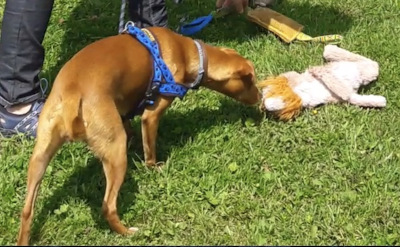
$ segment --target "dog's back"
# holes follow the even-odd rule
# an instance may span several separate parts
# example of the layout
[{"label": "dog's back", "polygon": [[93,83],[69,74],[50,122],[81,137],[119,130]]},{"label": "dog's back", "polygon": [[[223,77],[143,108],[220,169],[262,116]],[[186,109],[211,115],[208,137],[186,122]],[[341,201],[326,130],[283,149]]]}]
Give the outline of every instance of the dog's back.
[{"label": "dog's back", "polygon": [[[136,107],[144,96],[148,84],[152,74],[151,58],[147,50],[135,39],[127,35],[119,35],[106,38],[93,43],[87,46],[73,56],[63,67],[57,76],[46,103],[49,106],[44,108],[42,114],[43,118],[53,118],[57,115],[62,115],[64,131],[66,132],[60,133],[68,139],[82,139],[85,127],[95,113],[102,111],[107,111],[107,108],[117,108],[120,115],[124,115],[132,109]],[[136,78],[133,80],[128,78]]]}]

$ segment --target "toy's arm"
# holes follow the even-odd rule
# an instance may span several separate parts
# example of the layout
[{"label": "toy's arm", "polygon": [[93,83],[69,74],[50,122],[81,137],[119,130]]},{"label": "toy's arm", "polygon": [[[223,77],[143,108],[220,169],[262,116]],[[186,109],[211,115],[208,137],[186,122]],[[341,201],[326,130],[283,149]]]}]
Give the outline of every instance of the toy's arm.
[{"label": "toy's arm", "polygon": [[331,68],[330,70],[329,65],[324,65],[326,66],[318,66],[308,69],[308,71],[311,75],[319,80],[333,93],[338,97],[344,101],[348,101],[353,93],[353,91],[350,85],[346,85],[339,82],[338,78],[333,74]]}]

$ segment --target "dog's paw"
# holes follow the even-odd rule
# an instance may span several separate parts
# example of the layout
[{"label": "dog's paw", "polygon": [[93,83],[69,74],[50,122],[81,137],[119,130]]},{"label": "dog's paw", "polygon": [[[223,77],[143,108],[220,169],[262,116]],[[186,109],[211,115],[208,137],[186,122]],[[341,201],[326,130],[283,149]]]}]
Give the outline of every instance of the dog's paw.
[{"label": "dog's paw", "polygon": [[153,168],[158,172],[162,172],[165,166],[165,162],[159,161],[161,162],[157,162]]},{"label": "dog's paw", "polygon": [[152,169],[158,172],[161,172],[162,171],[165,164],[165,162],[161,161],[160,161],[156,163],[152,162],[146,162],[146,167],[150,169]]},{"label": "dog's paw", "polygon": [[127,232],[128,235],[130,235],[134,234],[139,231],[139,228],[135,227],[130,227]]}]

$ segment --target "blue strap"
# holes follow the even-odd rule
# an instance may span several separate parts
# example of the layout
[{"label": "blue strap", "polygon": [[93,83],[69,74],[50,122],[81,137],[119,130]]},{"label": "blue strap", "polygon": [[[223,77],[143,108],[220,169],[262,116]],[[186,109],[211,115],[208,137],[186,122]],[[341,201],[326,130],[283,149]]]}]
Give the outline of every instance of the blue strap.
[{"label": "blue strap", "polygon": [[187,24],[182,25],[180,28],[180,32],[181,34],[189,36],[194,34],[200,31],[206,27],[213,19],[213,15],[211,14],[209,14],[209,15],[201,17],[198,18]]},{"label": "blue strap", "polygon": [[183,96],[187,93],[188,89],[178,84],[170,84],[164,83],[166,84],[161,84],[159,90],[160,93],[166,96],[177,96],[178,94],[178,97],[183,98]]},{"label": "blue strap", "polygon": [[[187,86],[175,83],[175,81],[170,71],[161,57],[159,48],[157,42],[149,30],[137,28],[132,22],[127,22],[124,32],[126,32],[133,36],[150,51],[153,58],[153,65],[154,69],[152,82],[149,86],[144,99],[141,101],[136,109],[128,113],[122,119],[130,119],[137,115],[142,114],[147,104],[148,105],[153,105],[158,94],[161,94],[167,96],[178,97],[181,99],[185,96],[189,88],[193,89],[197,89],[204,78],[205,68],[203,64],[205,60],[205,55],[201,44],[196,40],[194,41],[198,50],[200,63],[198,75],[194,82],[191,83]],[[153,41],[148,37],[151,36]],[[148,35],[145,34],[146,31]]]},{"label": "blue strap", "polygon": [[[168,96],[175,96],[181,99],[184,97],[188,90],[188,88],[183,85],[175,83],[175,81],[170,71],[165,63],[161,57],[160,52],[158,45],[156,41],[151,41],[149,37],[140,29],[128,23],[127,28],[128,33],[135,37],[149,50],[152,55],[154,68],[153,83],[157,85],[159,89],[159,93]],[[166,83],[161,83],[162,79],[163,77]],[[151,104],[155,102],[149,102]]]}]

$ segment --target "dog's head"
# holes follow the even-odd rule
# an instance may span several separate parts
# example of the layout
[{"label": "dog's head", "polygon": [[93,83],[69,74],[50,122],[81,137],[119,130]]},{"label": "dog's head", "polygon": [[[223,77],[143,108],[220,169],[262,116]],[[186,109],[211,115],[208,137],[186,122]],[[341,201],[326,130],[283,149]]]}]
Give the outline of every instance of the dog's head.
[{"label": "dog's head", "polygon": [[260,106],[261,110],[266,111],[270,113],[275,117],[281,120],[287,121],[295,117],[299,114],[302,107],[302,101],[300,97],[293,91],[289,83],[287,78],[283,76],[277,76],[279,77],[270,78],[265,80],[261,82],[257,85],[262,91],[262,102]]},{"label": "dog's head", "polygon": [[256,78],[254,66],[250,61],[241,56],[234,50],[226,48],[217,48],[217,50],[210,50],[215,54],[209,54],[209,62],[208,79],[204,86],[228,96],[244,104],[253,105],[257,104],[261,98],[261,94],[259,90],[256,86]]}]

